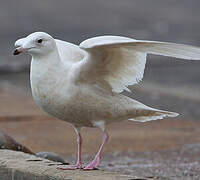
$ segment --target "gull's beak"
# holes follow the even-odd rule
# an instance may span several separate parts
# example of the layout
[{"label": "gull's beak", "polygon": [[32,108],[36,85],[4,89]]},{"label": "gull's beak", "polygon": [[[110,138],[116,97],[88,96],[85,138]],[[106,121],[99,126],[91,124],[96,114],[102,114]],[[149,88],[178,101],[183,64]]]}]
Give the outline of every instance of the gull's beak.
[{"label": "gull's beak", "polygon": [[13,55],[18,55],[24,52],[25,52],[26,49],[22,48],[23,47],[19,47],[17,48],[13,51]]},{"label": "gull's beak", "polygon": [[26,38],[20,38],[22,39],[18,39],[15,43],[15,47],[17,48],[13,51],[13,55],[18,55],[26,51],[27,50],[24,46],[25,41],[26,43]]}]

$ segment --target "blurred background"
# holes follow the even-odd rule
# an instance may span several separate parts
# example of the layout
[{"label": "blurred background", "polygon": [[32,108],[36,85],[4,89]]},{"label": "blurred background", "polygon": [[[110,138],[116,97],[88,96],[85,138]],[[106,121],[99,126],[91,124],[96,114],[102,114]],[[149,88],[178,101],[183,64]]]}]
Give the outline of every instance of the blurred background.
[{"label": "blurred background", "polygon": [[[0,126],[0,130],[4,131],[28,147],[34,152],[41,151],[50,151],[58,153],[73,160],[76,153],[76,147],[75,134],[69,124],[49,117],[34,105],[31,95],[29,81],[29,69],[31,57],[26,55],[15,57],[12,56],[15,40],[36,31],[43,31],[49,33],[55,38],[78,44],[82,41],[90,37],[101,35],[119,35],[139,39],[166,41],[200,46],[200,1],[196,0],[185,0],[179,1],[169,0],[165,1],[155,0],[83,0],[49,0],[43,1],[37,0],[33,1],[21,0],[15,1],[9,0],[5,1],[1,0],[0,13]],[[145,154],[146,162],[152,164],[159,161],[166,165],[166,158],[162,157],[163,151],[171,157],[172,153],[184,152],[180,158],[187,156],[188,160],[186,163],[190,163],[194,161],[187,152],[191,152],[196,151],[191,156],[200,155],[200,139],[199,135],[200,131],[200,123],[199,119],[200,111],[200,61],[188,61],[180,59],[149,55],[147,62],[144,79],[139,85],[131,87],[133,94],[124,92],[128,95],[147,105],[165,110],[178,112],[182,115],[176,118],[142,124],[129,122],[116,124],[109,126],[111,138],[105,149],[106,155],[102,168],[108,168],[129,174],[134,173],[141,174],[140,167],[135,164],[143,163],[144,153],[151,152],[149,156]],[[84,143],[83,154],[88,154],[96,152],[101,141],[101,132],[91,129],[87,130],[83,129]],[[130,172],[120,168],[112,165],[108,165],[110,161],[113,161],[113,152],[117,157],[122,152],[122,157],[128,158],[123,162],[129,163]],[[177,175],[185,175],[180,166],[174,175],[172,171],[173,167],[165,174],[173,176]],[[190,168],[187,172],[193,173],[194,177],[198,176],[196,164],[195,167]],[[147,168],[146,175],[152,175],[154,171],[154,166]],[[129,161],[135,158],[134,153],[140,156],[139,160]],[[120,164],[122,159],[115,159],[115,164]],[[162,155],[153,157],[155,151]],[[161,170],[156,173],[159,175],[164,172]],[[200,159],[195,159],[199,164]],[[133,173],[133,169],[138,171]],[[175,163],[179,164],[177,159]],[[93,135],[97,132],[97,136]]]}]

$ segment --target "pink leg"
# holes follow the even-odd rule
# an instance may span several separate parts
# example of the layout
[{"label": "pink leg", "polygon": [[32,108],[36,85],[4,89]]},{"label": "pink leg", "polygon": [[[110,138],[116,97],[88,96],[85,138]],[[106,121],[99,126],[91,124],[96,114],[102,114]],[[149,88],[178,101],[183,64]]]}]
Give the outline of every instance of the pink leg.
[{"label": "pink leg", "polygon": [[81,153],[82,138],[80,133],[79,130],[75,129],[77,134],[78,151],[77,163],[74,165],[60,166],[56,168],[59,169],[64,170],[68,170],[81,169],[82,168]]},{"label": "pink leg", "polygon": [[105,144],[108,140],[109,137],[106,131],[104,131],[104,136],[102,144],[100,148],[93,161],[85,167],[84,166],[83,170],[92,170],[98,167],[101,161],[103,149]]}]

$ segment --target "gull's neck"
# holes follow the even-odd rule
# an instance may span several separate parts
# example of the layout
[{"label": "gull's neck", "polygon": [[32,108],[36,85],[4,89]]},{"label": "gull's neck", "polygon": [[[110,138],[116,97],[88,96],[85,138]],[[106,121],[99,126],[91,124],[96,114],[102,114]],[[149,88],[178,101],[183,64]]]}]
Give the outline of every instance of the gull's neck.
[{"label": "gull's neck", "polygon": [[[61,62],[59,54],[57,48],[55,48],[54,51],[51,52],[46,55],[33,55],[32,58],[31,66],[37,65],[40,66],[45,66],[47,67],[56,65],[60,65]],[[38,66],[37,68],[39,68]]]},{"label": "gull's neck", "polygon": [[55,48],[54,51],[53,51],[47,55],[43,56],[32,56],[30,75],[31,82],[31,86],[36,85],[39,83],[43,83],[45,84],[49,82],[51,80],[55,79],[60,76],[59,75],[63,68],[57,48]]}]

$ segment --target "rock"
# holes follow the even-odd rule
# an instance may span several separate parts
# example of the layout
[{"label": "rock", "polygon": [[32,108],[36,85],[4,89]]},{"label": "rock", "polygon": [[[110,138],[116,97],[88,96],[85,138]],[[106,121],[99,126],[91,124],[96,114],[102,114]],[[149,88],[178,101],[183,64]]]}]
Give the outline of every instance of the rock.
[{"label": "rock", "polygon": [[2,180],[12,180],[10,179],[19,180],[77,180],[75,179],[84,180],[131,180],[138,179],[138,178],[131,176],[126,175],[122,175],[118,173],[102,171],[98,170],[89,171],[73,170],[64,170],[66,171],[56,169],[56,165],[52,165],[50,166],[47,164],[52,164],[52,161],[43,159],[35,156],[34,155],[26,154],[22,152],[19,152],[7,150],[0,150],[0,176]]},{"label": "rock", "polygon": [[50,160],[55,162],[59,162],[63,164],[70,164],[68,163],[62,158],[57,154],[52,152],[39,152],[35,154],[35,153],[30,150],[26,147],[16,141],[11,137],[4,133],[0,131],[0,149],[6,149],[15,151],[19,151],[30,154],[37,155],[35,156]]},{"label": "rock", "polygon": [[7,149],[17,151],[19,151],[30,154],[34,154],[33,152],[26,147],[17,142],[11,137],[0,131],[0,149]]}]

